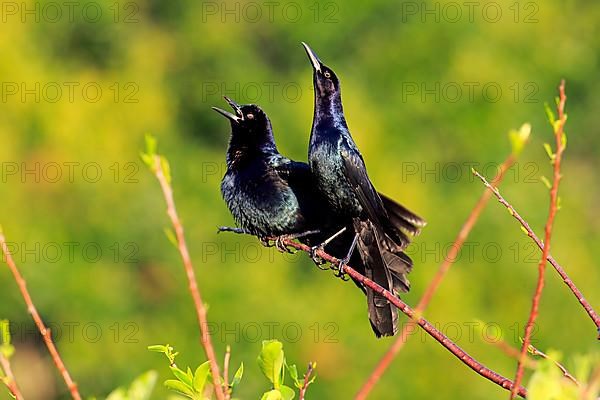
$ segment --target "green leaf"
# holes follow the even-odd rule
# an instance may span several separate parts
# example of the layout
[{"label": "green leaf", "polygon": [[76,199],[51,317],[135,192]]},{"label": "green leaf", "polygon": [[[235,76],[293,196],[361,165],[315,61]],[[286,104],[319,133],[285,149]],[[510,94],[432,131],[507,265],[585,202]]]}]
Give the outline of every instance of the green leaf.
[{"label": "green leaf", "polygon": [[236,372],[231,383],[231,387],[233,388],[239,384],[243,376],[244,370],[244,366],[243,361],[240,366]]},{"label": "green leaf", "polygon": [[129,400],[149,400],[158,378],[158,373],[151,370],[141,375],[134,380],[131,385],[128,392],[128,396]]},{"label": "green leaf", "polygon": [[149,399],[157,381],[158,375],[155,371],[148,371],[135,379],[127,391],[123,387],[118,388],[109,394],[106,400],[147,400]]},{"label": "green leaf", "polygon": [[117,388],[107,396],[106,400],[128,400],[126,391],[122,388]]},{"label": "green leaf", "polygon": [[547,143],[544,143],[543,145],[546,152],[551,161],[555,161],[554,160],[556,156],[553,151],[551,146]]},{"label": "green leaf", "polygon": [[157,142],[156,138],[149,134],[145,134],[145,152],[140,152],[140,157],[143,162],[152,172],[155,168],[154,162],[155,163],[154,159],[156,155],[157,147]]},{"label": "green leaf", "polygon": [[145,136],[145,140],[146,154],[150,156],[151,157],[155,156],[157,151],[157,140],[154,136],[150,134],[146,134]]},{"label": "green leaf", "polygon": [[145,153],[141,152],[139,154],[140,158],[145,165],[151,170],[155,169],[154,168],[154,158]]},{"label": "green leaf", "polygon": [[552,187],[552,185],[548,178],[544,177],[546,176],[541,176],[540,179],[545,186],[550,190]]},{"label": "green leaf", "polygon": [[545,358],[538,361],[537,367],[528,384],[528,400],[575,400],[579,399],[577,386],[571,381],[564,378],[562,373],[553,360],[560,361],[560,354],[555,351],[549,350],[547,354],[548,359]]},{"label": "green leaf", "polygon": [[10,345],[11,343],[10,324],[8,320],[4,319],[0,321],[0,344],[4,345],[5,344]]},{"label": "green leaf", "polygon": [[208,361],[199,366],[196,370],[193,379],[193,386],[196,391],[201,394],[203,393],[209,372],[210,365]]},{"label": "green leaf", "polygon": [[147,347],[148,350],[153,352],[157,352],[164,353],[166,354],[168,350],[167,346],[163,345],[152,345]]},{"label": "green leaf", "polygon": [[191,387],[189,387],[185,384],[182,382],[178,380],[168,380],[164,382],[164,384],[168,389],[173,390],[177,392],[187,396],[191,398],[193,398],[195,394]]},{"label": "green leaf", "polygon": [[531,131],[531,125],[528,123],[524,123],[519,129],[518,131],[513,129],[509,133],[509,142],[510,140],[513,155],[519,155],[522,151],[529,138]]},{"label": "green leaf", "polygon": [[168,344],[166,345],[151,345],[146,348],[150,351],[163,353],[168,359],[171,366],[175,363],[175,359],[176,357],[179,353],[178,352],[174,352],[174,348]]},{"label": "green leaf", "polygon": [[592,372],[594,367],[594,363],[600,361],[596,359],[598,358],[590,355],[575,355],[574,358],[574,362],[575,368],[573,372],[575,377],[580,381],[585,382],[589,376]]},{"label": "green leaf", "polygon": [[189,387],[192,388],[193,386],[192,380],[193,378],[190,372],[187,373],[175,366],[171,366],[170,368],[175,377],[180,381],[184,383]]},{"label": "green leaf", "polygon": [[563,148],[563,150],[566,149],[567,145],[567,137],[566,132],[563,131],[563,133],[561,137],[561,144]]},{"label": "green leaf", "polygon": [[168,184],[171,184],[171,172],[170,165],[168,161],[164,156],[160,156],[160,160],[161,168]]},{"label": "green leaf", "polygon": [[559,132],[562,122],[560,120],[556,120],[553,125],[553,132],[555,133]]},{"label": "green leaf", "polygon": [[165,227],[164,230],[164,232],[167,238],[171,244],[177,248],[178,246],[178,242],[176,236],[174,232],[171,228],[167,227]]},{"label": "green leaf", "polygon": [[261,398],[261,400],[284,400],[282,393],[278,390],[275,389],[268,392],[265,392]]},{"label": "green leaf", "polygon": [[546,114],[551,126],[554,126],[556,119],[553,111],[548,104],[549,103],[544,103],[544,106]]},{"label": "green leaf", "polygon": [[279,389],[282,369],[284,362],[284,357],[283,346],[281,342],[277,340],[268,340],[263,342],[262,350],[257,360],[263,374],[272,382],[275,389]]},{"label": "green leaf", "polygon": [[9,358],[13,355],[15,350],[11,343],[10,325],[8,320],[0,320],[0,352],[5,358]]},{"label": "green leaf", "polygon": [[303,384],[304,383],[300,381],[298,377],[298,373],[296,365],[289,365],[286,363],[285,365],[292,380],[297,388],[301,388]]},{"label": "green leaf", "polygon": [[294,399],[295,395],[295,391],[291,388],[285,385],[283,385],[280,387],[280,391],[283,399],[286,400],[290,400]]}]

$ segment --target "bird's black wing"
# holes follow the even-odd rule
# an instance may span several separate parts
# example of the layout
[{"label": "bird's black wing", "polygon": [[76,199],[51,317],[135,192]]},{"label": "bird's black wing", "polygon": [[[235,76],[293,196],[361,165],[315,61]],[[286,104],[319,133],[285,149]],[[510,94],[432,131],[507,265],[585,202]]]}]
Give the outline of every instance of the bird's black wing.
[{"label": "bird's black wing", "polygon": [[344,174],[350,184],[354,190],[356,194],[360,204],[372,221],[381,224],[381,221],[387,219],[387,215],[381,199],[369,179],[364,162],[360,153],[349,148],[342,147],[341,152],[344,169]]},{"label": "bird's black wing", "polygon": [[312,179],[310,168],[306,163],[294,161],[282,156],[281,156],[272,164],[275,170],[281,179],[285,181],[292,186],[297,186],[303,189],[307,189],[311,187]]},{"label": "bird's black wing", "polygon": [[312,173],[308,164],[301,162],[297,162],[281,156],[273,165],[274,169],[284,184],[292,190],[298,203],[298,213],[299,223],[303,231],[316,230],[320,233],[311,235],[302,242],[309,245],[316,245],[321,243],[335,232],[340,229],[337,225],[331,214],[327,212],[326,201],[319,190]]},{"label": "bird's black wing", "polygon": [[414,236],[418,235],[423,227],[426,225],[426,221],[405,207],[381,193],[378,193],[389,216],[391,223],[400,229]]},{"label": "bird's black wing", "polygon": [[[401,221],[396,221],[396,211],[386,206],[387,203],[396,203],[386,198],[386,205],[370,181],[368,177],[364,161],[358,151],[352,151],[350,146],[349,148],[342,148],[341,152],[344,168],[344,173],[350,184],[353,188],[362,207],[365,211],[371,221],[383,229],[384,233],[388,235],[399,247],[399,249],[403,249],[410,243],[410,239],[407,233],[412,234],[417,232],[417,229],[402,229],[411,227],[403,218]],[[394,218],[390,217],[388,210],[393,213]],[[398,225],[397,222],[403,222]]]}]

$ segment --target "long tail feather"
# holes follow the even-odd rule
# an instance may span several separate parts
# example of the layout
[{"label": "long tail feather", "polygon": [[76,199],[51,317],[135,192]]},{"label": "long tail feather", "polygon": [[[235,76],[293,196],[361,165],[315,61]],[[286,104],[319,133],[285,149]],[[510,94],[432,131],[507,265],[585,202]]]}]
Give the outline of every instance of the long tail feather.
[{"label": "long tail feather", "polygon": [[[393,290],[395,281],[392,270],[388,268],[380,248],[378,239],[379,233],[371,221],[365,221],[355,220],[354,223],[355,232],[359,234],[357,248],[363,262],[365,269],[365,276],[377,283],[387,290]],[[386,336],[392,336],[398,331],[398,313],[396,309],[389,301],[379,294],[368,288],[366,288],[368,311],[369,318],[373,329],[377,337]]]}]

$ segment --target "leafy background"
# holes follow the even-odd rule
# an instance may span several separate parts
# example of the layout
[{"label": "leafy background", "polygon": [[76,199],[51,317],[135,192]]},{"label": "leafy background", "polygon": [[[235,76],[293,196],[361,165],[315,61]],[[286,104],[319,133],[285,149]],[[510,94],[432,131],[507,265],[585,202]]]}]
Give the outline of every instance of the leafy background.
[{"label": "leafy background", "polygon": [[[238,396],[249,399],[264,389],[255,360],[262,339],[282,339],[288,357],[300,365],[317,360],[319,379],[309,390],[314,398],[349,398],[391,343],[391,339],[375,340],[367,321],[365,300],[355,287],[315,268],[305,255],[286,256],[258,246],[256,239],[215,233],[215,226],[233,222],[218,192],[230,128],[209,106],[223,106],[221,92],[241,102],[258,102],[271,116],[280,150],[294,159],[305,160],[312,115],[311,70],[299,41],[306,41],[341,76],[347,119],[377,188],[424,216],[430,222],[411,250],[415,263],[408,303],[415,304],[483,187],[470,176],[470,168],[500,163],[510,150],[505,132],[529,120],[533,127],[532,140],[502,190],[539,233],[546,218],[548,193],[538,178],[551,172],[542,144],[551,139],[542,104],[553,99],[560,78],[567,78],[569,144],[564,165],[561,212],[558,217],[552,251],[594,305],[600,305],[598,267],[600,230],[598,172],[600,167],[599,100],[600,5],[587,1],[495,2],[503,14],[497,23],[487,1],[476,4],[472,20],[462,2],[293,2],[295,9],[274,5],[272,18],[264,2],[139,1],[128,3],[78,2],[72,20],[66,7],[55,23],[46,2],[13,3],[20,7],[37,8],[42,17],[12,15],[3,9],[0,40],[2,95],[0,122],[2,172],[0,220],[44,318],[53,328],[63,357],[84,394],[102,396],[152,367],[166,378],[169,369],[145,346],[169,342],[182,351],[182,365],[199,365],[204,359],[179,257],[162,232],[167,223],[159,188],[137,159],[146,131],[156,135],[171,163],[176,197],[209,311],[219,355],[231,344],[234,365],[250,360]],[[471,253],[463,252],[426,315],[487,365],[511,377],[515,364],[476,334],[470,336],[468,323],[477,319],[500,326],[509,342],[517,344],[535,283],[537,254],[504,209],[491,203],[470,237]],[[501,399],[507,394],[463,366],[436,343],[418,333],[375,389],[373,398],[474,398]],[[13,368],[28,399],[67,399],[67,394],[35,332],[7,268],[0,268],[0,317],[11,319],[16,350]],[[556,276],[550,272],[534,344],[540,348],[558,348],[568,356],[595,350],[594,328]],[[488,83],[503,90],[498,99],[481,89]],[[52,163],[60,165],[61,179],[53,180]],[[38,82],[40,99],[21,90],[34,88]],[[452,5],[460,5],[462,16],[455,20]],[[452,90],[457,85],[464,90],[456,102]],[[166,390],[159,387],[153,398],[165,398]],[[94,103],[93,87],[101,87],[102,93]],[[68,82],[75,86],[73,99],[68,99]],[[475,86],[473,99],[468,97],[468,82]],[[39,174],[20,175],[37,165]],[[99,7],[103,14],[93,23],[94,10]],[[65,243],[76,243],[72,258]],[[422,90],[434,88],[440,99]],[[66,163],[74,165],[72,180]],[[57,102],[54,89],[63,88]],[[81,15],[89,7],[89,19]]]}]

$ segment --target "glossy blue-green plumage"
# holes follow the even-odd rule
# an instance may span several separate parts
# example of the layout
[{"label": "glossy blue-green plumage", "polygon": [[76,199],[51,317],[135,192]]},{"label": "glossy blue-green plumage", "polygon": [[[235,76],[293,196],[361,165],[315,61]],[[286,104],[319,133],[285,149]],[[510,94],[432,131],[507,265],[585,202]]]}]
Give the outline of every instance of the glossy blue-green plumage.
[{"label": "glossy blue-green plumage", "polygon": [[[409,242],[409,235],[418,233],[419,228],[425,224],[421,219],[393,201],[377,193],[368,176],[364,161],[351,135],[346,122],[342,105],[340,83],[335,73],[321,62],[312,50],[304,43],[305,49],[313,67],[313,83],[315,95],[314,111],[308,155],[310,167],[321,193],[326,199],[331,210],[340,221],[351,220],[353,230],[358,240],[357,249],[363,263],[366,275],[385,289],[394,292],[409,291],[409,283],[406,276],[412,268],[412,261],[403,251]],[[370,322],[377,336],[396,334],[398,315],[396,309],[384,298],[367,288],[366,291]]]}]

